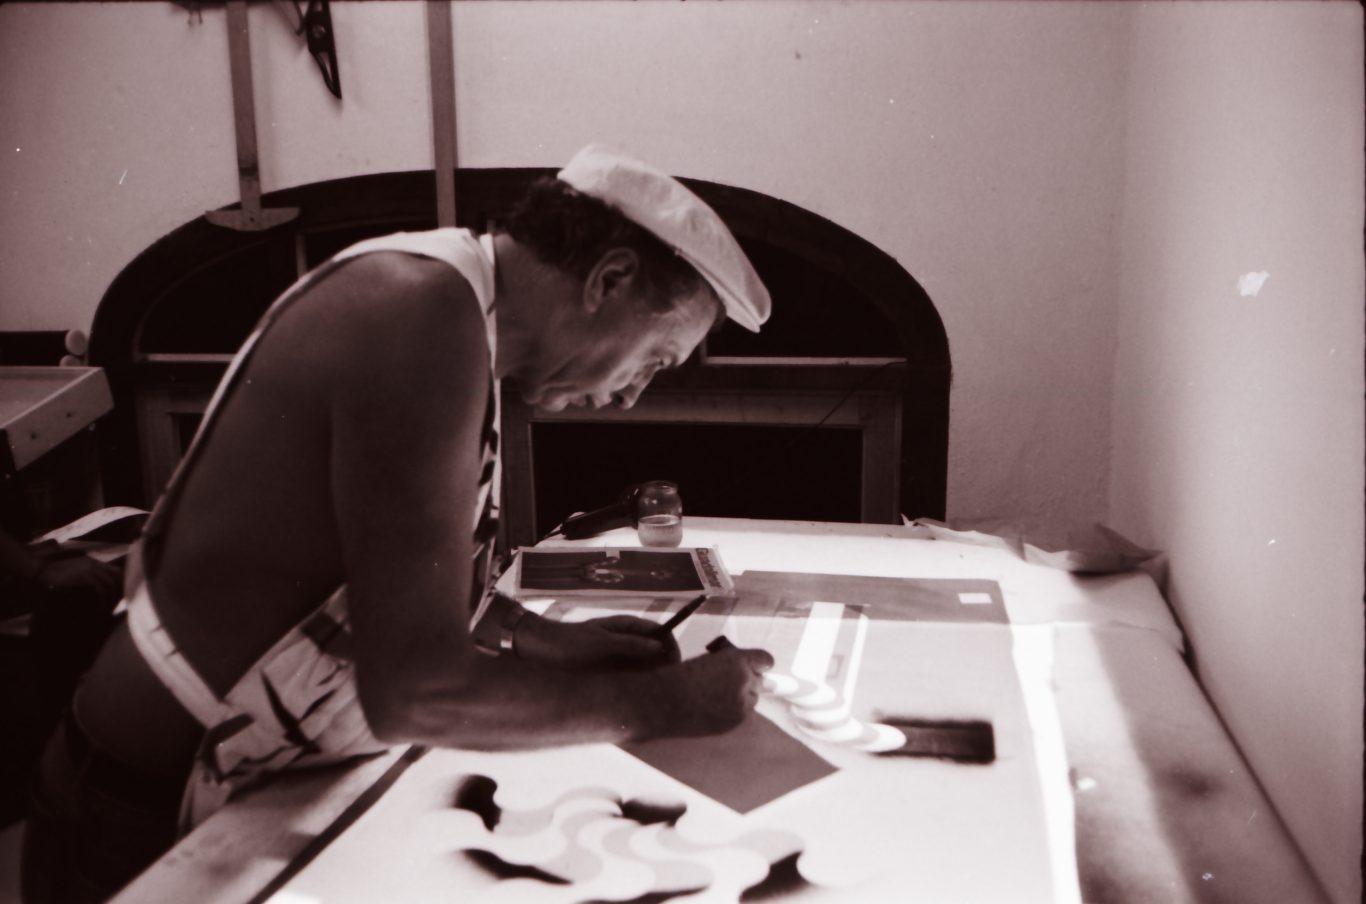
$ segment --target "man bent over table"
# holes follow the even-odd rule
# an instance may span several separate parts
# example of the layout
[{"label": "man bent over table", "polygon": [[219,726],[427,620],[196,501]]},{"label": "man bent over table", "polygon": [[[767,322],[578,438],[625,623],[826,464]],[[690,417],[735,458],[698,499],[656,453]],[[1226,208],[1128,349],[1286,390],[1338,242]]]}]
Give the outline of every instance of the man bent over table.
[{"label": "man bent over table", "polygon": [[556,178],[534,185],[500,233],[481,236],[457,228],[392,235],[354,245],[304,277],[271,306],[226,373],[195,440],[134,549],[125,586],[128,617],[104,646],[47,749],[33,789],[24,852],[23,894],[31,902],[102,900],[118,890],[236,791],[280,769],[330,762],[407,743],[479,749],[506,749],[716,733],[737,725],[756,702],[760,672],[773,663],[763,651],[730,650],[683,662],[651,621],[619,616],[570,626],[542,620],[499,598],[476,628],[471,617],[488,595],[488,564],[496,528],[497,380],[512,377],[528,403],[555,411],[570,405],[631,405],[658,370],[682,364],[722,315],[756,331],[770,312],[767,292],[720,218],[674,179],[611,150],[595,145],[580,152]]}]

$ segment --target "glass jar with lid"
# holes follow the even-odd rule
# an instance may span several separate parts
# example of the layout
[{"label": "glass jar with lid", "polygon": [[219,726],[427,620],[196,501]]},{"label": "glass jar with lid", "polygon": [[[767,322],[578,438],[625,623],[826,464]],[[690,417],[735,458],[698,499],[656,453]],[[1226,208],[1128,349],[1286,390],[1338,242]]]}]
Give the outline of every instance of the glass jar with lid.
[{"label": "glass jar with lid", "polygon": [[636,501],[637,529],[642,546],[665,547],[675,547],[680,545],[682,538],[682,505],[677,484],[671,481],[658,480],[646,482],[642,485]]}]

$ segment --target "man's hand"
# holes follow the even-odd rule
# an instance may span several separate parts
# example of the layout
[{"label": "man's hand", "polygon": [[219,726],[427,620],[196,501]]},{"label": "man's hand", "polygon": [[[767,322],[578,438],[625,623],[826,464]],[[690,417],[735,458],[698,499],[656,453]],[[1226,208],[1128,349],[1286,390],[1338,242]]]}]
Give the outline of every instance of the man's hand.
[{"label": "man's hand", "polygon": [[47,558],[41,560],[33,582],[45,593],[60,593],[85,592],[97,595],[102,598],[117,598],[121,589],[122,576],[119,568],[83,555]]},{"label": "man's hand", "polygon": [[514,649],[519,658],[564,668],[577,668],[595,666],[618,666],[630,668],[652,668],[679,663],[680,655],[676,642],[669,632],[662,632],[656,622],[627,615],[610,616],[577,623],[561,623],[529,614],[516,627]]},{"label": "man's hand", "polygon": [[651,728],[651,737],[708,735],[727,731],[736,726],[755,708],[762,685],[762,674],[773,667],[774,661],[770,654],[760,649],[741,649],[734,646],[688,660],[660,674],[668,675],[673,692],[668,695],[672,704],[661,707],[656,722]]}]

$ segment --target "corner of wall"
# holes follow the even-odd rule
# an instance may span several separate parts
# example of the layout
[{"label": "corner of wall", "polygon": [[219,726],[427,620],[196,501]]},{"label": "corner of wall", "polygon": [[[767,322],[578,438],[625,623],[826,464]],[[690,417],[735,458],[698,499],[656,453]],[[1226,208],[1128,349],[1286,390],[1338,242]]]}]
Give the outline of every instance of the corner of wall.
[{"label": "corner of wall", "polygon": [[1126,144],[1120,224],[1119,300],[1109,501],[1113,526],[1144,545],[1168,551],[1173,604],[1199,659],[1201,683],[1305,856],[1335,901],[1357,901],[1361,894],[1363,587],[1363,487],[1366,434],[1362,405],[1363,333],[1362,12],[1347,4],[1134,4],[1126,77]]}]

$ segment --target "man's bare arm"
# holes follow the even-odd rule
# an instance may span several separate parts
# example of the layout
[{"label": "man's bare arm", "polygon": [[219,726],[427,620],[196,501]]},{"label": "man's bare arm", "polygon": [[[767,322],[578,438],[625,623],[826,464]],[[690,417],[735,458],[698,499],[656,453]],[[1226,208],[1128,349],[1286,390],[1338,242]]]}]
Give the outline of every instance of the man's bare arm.
[{"label": "man's bare arm", "polygon": [[483,321],[468,285],[443,265],[386,257],[350,265],[354,288],[339,315],[350,317],[350,353],[337,361],[332,406],[334,500],[346,567],[361,702],[373,730],[384,740],[496,749],[720,731],[737,723],[752,706],[765,654],[736,652],[648,671],[589,669],[570,672],[511,659],[489,657],[475,649],[469,634],[472,529],[477,490],[481,430],[488,391],[488,366]]}]

